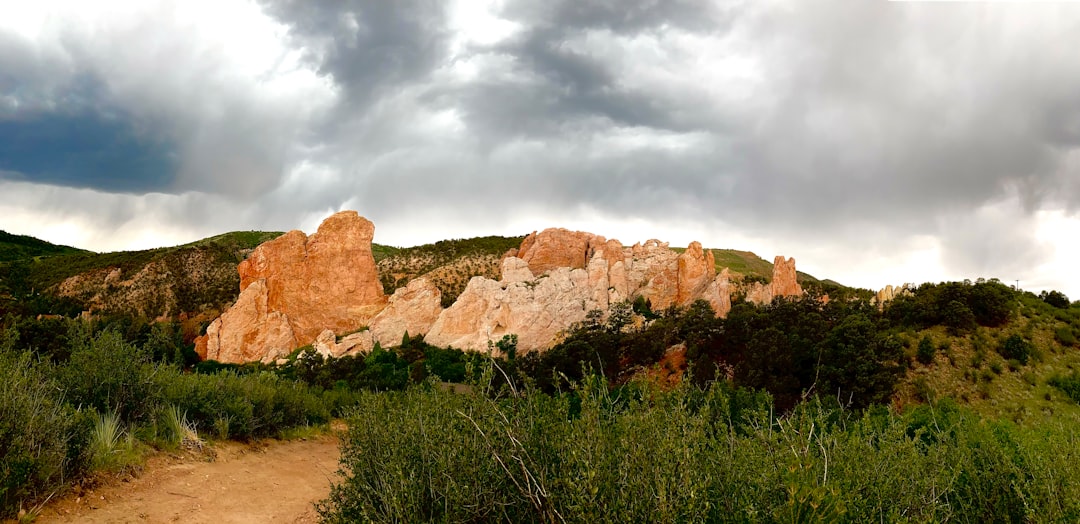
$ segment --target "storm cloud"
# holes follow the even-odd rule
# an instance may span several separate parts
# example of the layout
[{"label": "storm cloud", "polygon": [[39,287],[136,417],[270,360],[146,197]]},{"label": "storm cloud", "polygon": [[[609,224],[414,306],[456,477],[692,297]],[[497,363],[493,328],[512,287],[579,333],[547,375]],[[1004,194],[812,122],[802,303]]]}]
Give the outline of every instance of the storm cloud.
[{"label": "storm cloud", "polygon": [[[98,213],[99,202],[137,210],[153,199],[163,222],[194,237],[230,229],[311,227],[334,209],[355,208],[395,236],[376,240],[396,244],[508,231],[507,226],[634,223],[660,235],[692,223],[710,247],[756,248],[766,257],[782,252],[835,280],[878,286],[923,278],[1027,278],[1080,293],[1080,281],[1034,274],[1072,251],[1038,233],[1049,211],[1073,221],[1080,201],[1080,65],[1071,49],[1080,20],[1080,5],[1003,3],[596,1],[269,1],[214,4],[156,2],[94,15],[83,11],[0,24],[0,192],[0,211],[117,228],[132,214]],[[72,202],[63,215],[27,194],[45,190]]]}]

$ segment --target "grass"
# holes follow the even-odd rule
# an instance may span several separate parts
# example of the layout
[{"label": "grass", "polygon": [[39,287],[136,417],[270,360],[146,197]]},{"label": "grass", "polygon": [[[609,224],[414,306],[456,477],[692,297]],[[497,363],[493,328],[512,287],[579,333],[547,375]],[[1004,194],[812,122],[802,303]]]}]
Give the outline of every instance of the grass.
[{"label": "grass", "polygon": [[[203,441],[199,436],[194,424],[188,418],[186,412],[176,405],[172,405],[165,408],[164,413],[163,420],[166,432],[166,440],[171,446],[178,447],[200,449],[203,447]],[[228,438],[227,430],[221,438]]]},{"label": "grass", "polygon": [[303,440],[320,437],[331,433],[331,428],[329,424],[310,424],[312,425],[295,426],[281,430],[276,437],[282,440]]},{"label": "grass", "polygon": [[553,397],[530,390],[452,394],[436,388],[415,388],[402,393],[367,393],[350,416],[342,454],[344,479],[317,508],[326,522],[902,522],[1075,521],[1080,511],[1080,422],[1062,419],[1033,429],[983,417],[948,400],[904,412],[877,407],[858,414],[812,400],[781,417],[773,416],[768,397],[731,389],[719,383],[705,390],[684,387],[665,393],[639,384],[613,391],[594,376]]},{"label": "grass", "polygon": [[125,431],[119,418],[115,412],[111,411],[100,415],[95,419],[90,441],[91,464],[94,469],[108,471],[120,471],[129,469],[141,463],[143,456],[132,433]]}]

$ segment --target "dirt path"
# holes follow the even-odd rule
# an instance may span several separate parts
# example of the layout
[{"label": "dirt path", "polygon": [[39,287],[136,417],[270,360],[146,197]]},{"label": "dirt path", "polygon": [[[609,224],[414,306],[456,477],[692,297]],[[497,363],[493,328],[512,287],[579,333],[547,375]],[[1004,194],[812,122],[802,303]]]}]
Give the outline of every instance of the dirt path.
[{"label": "dirt path", "polygon": [[163,455],[150,459],[141,473],[133,479],[110,482],[81,494],[74,494],[46,507],[35,521],[41,523],[77,522],[82,523],[301,523],[318,522],[313,503],[327,496],[331,481],[335,479],[339,456],[338,441],[333,435],[313,439],[283,442],[269,441],[251,445],[225,443],[214,445],[213,452],[202,455]]}]

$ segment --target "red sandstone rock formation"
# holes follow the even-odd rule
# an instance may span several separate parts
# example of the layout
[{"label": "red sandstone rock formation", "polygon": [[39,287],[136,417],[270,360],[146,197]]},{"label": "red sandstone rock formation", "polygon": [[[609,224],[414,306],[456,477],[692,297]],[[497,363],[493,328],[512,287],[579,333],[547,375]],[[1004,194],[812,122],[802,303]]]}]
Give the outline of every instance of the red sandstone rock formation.
[{"label": "red sandstone rock formation", "polygon": [[794,258],[786,259],[782,256],[776,256],[774,260],[773,275],[771,285],[773,297],[783,296],[784,297],[797,297],[803,295],[803,291],[797,280],[797,275]]},{"label": "red sandstone rock formation", "polygon": [[528,235],[519,249],[510,251],[503,261],[500,282],[476,276],[452,306],[442,312],[425,338],[428,343],[482,351],[506,334],[516,334],[521,352],[546,349],[556,342],[560,335],[595,308],[607,313],[612,303],[644,296],[658,311],[673,305],[685,306],[700,298],[708,301],[720,317],[730,312],[730,280],[726,270],[717,277],[713,255],[694,242],[680,255],[656,239],[625,249],[616,241],[585,233],[553,229]]},{"label": "red sandstone rock formation", "polygon": [[693,301],[701,295],[709,284],[716,277],[714,257],[711,251],[704,252],[700,243],[694,240],[688,247],[677,259],[677,285],[674,301],[678,304],[687,304]]},{"label": "red sandstone rock formation", "polygon": [[895,287],[891,285],[889,285],[877,292],[871,303],[877,305],[879,309],[883,308],[885,303],[901,296],[909,296],[913,295],[913,290],[915,286],[912,284],[906,283]]},{"label": "red sandstone rock formation", "polygon": [[623,258],[621,243],[615,240],[607,240],[601,236],[585,232],[571,231],[560,228],[549,228],[538,233],[534,232],[526,236],[519,248],[510,251],[506,256],[513,256],[524,260],[532,272],[537,276],[556,268],[565,267],[573,269],[584,268],[597,252],[601,253],[604,259],[611,265]]},{"label": "red sandstone rock formation", "polygon": [[410,336],[425,335],[443,310],[441,306],[441,293],[435,285],[425,278],[421,277],[413,280],[405,287],[398,289],[389,299],[387,306],[372,320],[368,329],[346,335],[339,339],[331,329],[324,330],[316,339],[313,344],[314,349],[322,355],[337,357],[367,352],[373,349],[376,342],[386,348],[398,346],[407,332]]},{"label": "red sandstone rock formation", "polygon": [[203,358],[225,362],[268,361],[289,353],[296,347],[312,343],[321,332],[328,329],[336,333],[354,330],[364,325],[385,307],[386,302],[371,250],[374,225],[353,211],[344,211],[327,218],[310,238],[300,231],[293,231],[259,246],[238,268],[241,279],[241,293],[236,303],[209,327],[206,335],[196,341],[197,350]]},{"label": "red sandstone rock formation", "polygon": [[777,297],[801,297],[805,293],[797,281],[797,274],[794,258],[787,259],[782,256],[776,256],[774,260],[772,281],[768,284],[755,283],[746,290],[746,301],[756,304],[767,304]]},{"label": "red sandstone rock formation", "polygon": [[[613,303],[642,297],[648,299],[655,310],[687,305],[700,298],[709,302],[720,317],[730,312],[732,286],[727,268],[717,276],[713,254],[694,241],[681,255],[655,239],[626,249],[617,241],[588,233],[551,229],[526,236],[520,247],[503,257],[500,281],[475,276],[454,304],[443,311],[438,289],[424,278],[414,280],[387,300],[380,285],[370,247],[374,226],[354,212],[342,212],[328,218],[310,238],[296,230],[260,246],[238,268],[242,291],[237,303],[212,324],[196,344],[201,356],[226,362],[272,361],[305,344],[313,344],[320,353],[334,356],[369,351],[376,342],[387,348],[398,344],[406,331],[411,335],[426,334],[428,343],[482,351],[505,335],[516,334],[522,352],[547,349],[574,323],[584,320],[590,310],[608,311]],[[795,278],[794,261],[777,256],[772,284],[747,291],[754,301],[767,302],[774,296],[797,296],[803,293]]]}]

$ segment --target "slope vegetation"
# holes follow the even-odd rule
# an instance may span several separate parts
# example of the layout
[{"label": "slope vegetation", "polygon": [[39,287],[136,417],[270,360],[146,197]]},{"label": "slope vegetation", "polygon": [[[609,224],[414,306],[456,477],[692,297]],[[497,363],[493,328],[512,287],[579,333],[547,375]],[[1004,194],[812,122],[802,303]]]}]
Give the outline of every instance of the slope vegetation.
[{"label": "slope vegetation", "polygon": [[379,275],[384,289],[388,294],[418,277],[425,276],[441,290],[443,307],[448,307],[462,292],[470,279],[475,276],[499,279],[499,261],[506,252],[520,245],[524,237],[485,236],[476,238],[447,240],[408,248],[391,248],[384,246],[373,245],[373,251],[379,270]]},{"label": "slope vegetation", "polygon": [[54,244],[33,237],[13,234],[0,230],[0,263],[51,256],[80,253],[85,251],[72,247]]},{"label": "slope vegetation", "polygon": [[45,294],[57,300],[40,301],[38,313],[72,314],[73,310],[87,310],[152,318],[177,316],[183,313],[198,313],[218,308],[234,299],[240,285],[236,265],[258,244],[276,237],[282,233],[249,231],[228,233],[179,246],[147,250],[106,253],[78,252],[26,261],[24,294]]}]

